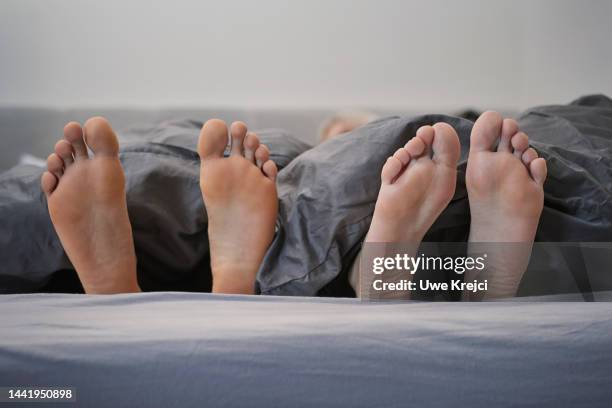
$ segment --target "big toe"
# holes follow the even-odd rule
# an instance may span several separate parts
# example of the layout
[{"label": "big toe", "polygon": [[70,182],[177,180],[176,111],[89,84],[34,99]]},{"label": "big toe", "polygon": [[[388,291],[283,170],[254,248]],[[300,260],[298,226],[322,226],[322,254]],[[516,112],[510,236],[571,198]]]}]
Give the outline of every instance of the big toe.
[{"label": "big toe", "polygon": [[503,117],[497,112],[491,111],[487,111],[480,116],[475,123],[472,130],[470,140],[470,151],[492,151],[497,144],[502,131]]},{"label": "big toe", "polygon": [[204,124],[201,130],[198,143],[198,152],[202,160],[213,158],[219,158],[223,156],[228,143],[228,130],[224,121],[217,119],[211,119]]},{"label": "big toe", "polygon": [[455,168],[460,156],[460,143],[459,138],[455,130],[448,123],[437,123],[433,126],[434,132],[434,137],[432,142],[433,158],[435,162],[440,163]]},{"label": "big toe", "polygon": [[83,127],[83,131],[84,139],[91,150],[97,155],[115,156],[118,154],[119,144],[116,136],[109,122],[105,118],[99,117],[93,117],[86,121]]}]

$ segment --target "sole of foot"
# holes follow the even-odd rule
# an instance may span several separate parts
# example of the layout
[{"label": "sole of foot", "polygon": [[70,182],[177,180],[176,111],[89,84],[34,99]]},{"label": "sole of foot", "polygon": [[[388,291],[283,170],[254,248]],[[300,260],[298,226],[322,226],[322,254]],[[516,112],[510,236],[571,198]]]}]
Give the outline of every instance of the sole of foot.
[{"label": "sole of foot", "polygon": [[455,131],[449,124],[438,123],[433,126],[424,126],[418,129],[415,136],[403,147],[397,150],[386,162],[381,171],[381,186],[376,204],[372,222],[365,242],[394,243],[412,243],[419,244],[428,230],[453,197],[456,185],[457,164],[460,154],[459,139]]},{"label": "sole of foot", "polygon": [[[55,152],[48,157],[47,168],[41,179],[41,187],[47,198],[48,208],[52,222],[62,244],[77,273],[86,293],[93,294],[108,294],[140,291],[137,281],[136,262],[132,232],[127,209],[124,173],[118,157],[118,141],[109,123],[104,118],[96,117],[88,120],[82,128],[77,122],[68,123],[64,129],[64,138],[55,144]],[[94,153],[90,158],[88,147]]]},{"label": "sole of foot", "polygon": [[[529,144],[529,137],[519,130],[517,122],[512,119],[505,119],[497,112],[488,111],[482,114],[475,123],[471,135],[466,180],[471,216],[469,243],[469,252],[494,252],[488,254],[487,276],[489,281],[489,290],[485,297],[505,297],[514,295],[529,261],[532,245],[543,207],[544,194],[543,187],[547,172],[546,163]],[[501,245],[491,243],[507,243]]]},{"label": "sole of foot", "polygon": [[[387,256],[394,256],[396,251],[400,250],[410,256],[414,256],[425,234],[449,203],[454,195],[456,186],[457,164],[460,154],[460,143],[456,131],[447,123],[438,123],[432,126],[424,126],[418,129],[415,136],[403,147],[397,150],[386,162],[381,171],[381,185],[371,225],[364,242],[372,244],[365,247],[356,264],[361,264],[359,268],[353,267],[349,280],[361,298],[374,297],[370,292],[371,262],[374,257]],[[381,296],[387,298],[409,298],[402,294],[390,294]]]},{"label": "sole of foot", "polygon": [[[208,218],[208,232],[211,255],[211,266],[213,278],[213,293],[253,294],[256,275],[265,254],[274,236],[276,219],[278,212],[278,202],[275,181],[277,173],[277,167],[270,157],[269,149],[260,142],[256,134],[248,131],[246,125],[241,122],[235,122],[231,125],[229,135],[227,126],[222,120],[213,119],[206,122],[201,131],[198,146],[198,150],[201,160],[200,186]],[[224,152],[231,137],[231,149],[229,157],[224,157]]]}]

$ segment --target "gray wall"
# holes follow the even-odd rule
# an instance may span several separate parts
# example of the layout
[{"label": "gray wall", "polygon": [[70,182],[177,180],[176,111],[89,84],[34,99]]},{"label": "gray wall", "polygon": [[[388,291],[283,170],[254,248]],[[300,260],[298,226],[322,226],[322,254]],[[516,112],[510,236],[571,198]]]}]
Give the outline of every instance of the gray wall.
[{"label": "gray wall", "polygon": [[292,1],[280,0],[239,1],[231,0],[198,0],[176,1],[144,0],[127,1],[37,0],[0,0],[0,105],[31,105],[56,107],[125,106],[343,107],[362,106],[415,110],[450,110],[465,106],[519,109],[535,104],[568,101],[582,93],[597,92],[612,94],[612,24],[612,1],[539,0],[534,1],[328,0]]}]

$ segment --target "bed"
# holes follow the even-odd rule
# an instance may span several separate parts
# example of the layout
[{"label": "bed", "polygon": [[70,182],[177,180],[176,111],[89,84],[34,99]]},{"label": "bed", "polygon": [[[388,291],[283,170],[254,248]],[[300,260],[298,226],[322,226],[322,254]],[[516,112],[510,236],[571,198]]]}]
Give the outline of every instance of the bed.
[{"label": "bed", "polygon": [[[79,282],[53,231],[38,184],[41,170],[35,163],[23,164],[0,174],[0,294],[0,346],[0,386],[74,386],[79,406],[237,406],[575,406],[610,407],[612,375],[612,282],[608,261],[595,265],[599,279],[587,279],[555,265],[568,264],[567,259],[543,265],[548,274],[527,273],[528,286],[515,301],[480,304],[407,302],[368,303],[348,298],[346,273],[368,228],[380,176],[372,170],[411,136],[419,125],[447,120],[457,128],[465,148],[472,122],[439,114],[384,119],[311,150],[319,122],[332,112],[254,114],[243,111],[155,112],[100,111],[114,122],[125,145],[120,156],[128,178],[128,207],[134,231],[141,287],[157,293],[99,296],[47,292],[80,292]],[[198,159],[193,150],[201,121],[212,116],[248,120],[254,127],[283,126],[287,131],[272,130],[261,133],[279,166],[279,229],[257,276],[257,292],[271,296],[240,297],[198,293],[211,289],[205,215],[198,185]],[[590,96],[571,104],[532,109],[518,119],[550,166],[543,217],[537,239],[544,241],[610,243],[612,232],[612,101],[602,96]],[[42,157],[51,149],[65,120],[83,120],[94,112],[23,109],[1,109],[0,125],[6,148],[0,155],[1,170],[16,164],[23,152]],[[455,198],[430,233],[430,242],[465,241],[469,220],[464,184],[465,152],[464,148]],[[338,160],[344,153],[369,151],[369,160]],[[323,214],[312,194],[325,202],[335,202]],[[344,188],[359,173],[361,186]],[[200,119],[173,120],[180,116]]]},{"label": "bed", "polygon": [[[277,182],[279,205],[276,235],[260,267],[255,290],[261,294],[307,296],[354,296],[346,276],[368,230],[380,184],[380,169],[387,158],[408,141],[420,126],[442,121],[454,127],[459,135],[462,147],[457,176],[457,187],[453,199],[428,232],[425,242],[465,242],[469,233],[470,216],[465,177],[470,132],[473,122],[460,117],[439,114],[388,116],[374,121],[347,134],[314,146],[312,134],[324,111],[295,113],[277,113],[279,122],[289,121],[299,133],[277,128],[257,131],[279,167]],[[127,205],[134,236],[140,286],[146,291],[211,291],[206,213],[199,185],[199,159],[195,147],[205,114],[231,119],[248,119],[248,112],[231,111],[217,112],[191,112],[198,117],[188,119],[163,119],[169,112],[156,113],[158,121],[125,127],[126,116],[136,121],[145,119],[144,113],[101,112],[109,116],[119,130],[121,145],[120,159],[126,174]],[[532,146],[547,160],[549,176],[545,184],[545,202],[536,238],[537,242],[612,242],[612,100],[602,95],[590,95],[567,104],[531,108],[518,116],[518,123],[530,136]],[[0,174],[0,293],[49,292],[78,292],[78,281],[50,222],[45,199],[40,189],[41,166],[20,165]],[[49,113],[17,111],[3,126],[3,134],[23,123],[25,128],[16,133],[27,139],[25,131],[35,125],[39,136],[48,114],[58,122],[90,114],[86,111]],[[548,264],[546,280],[558,282],[560,287],[576,286],[576,276],[568,282],[560,277],[562,258]],[[583,288],[587,291],[612,289],[612,280],[606,277],[604,286]],[[271,125],[271,119],[262,113],[252,126]],[[529,296],[567,292],[551,291],[523,291],[520,295]],[[58,135],[39,137],[54,142]],[[536,275],[527,274],[530,283],[538,280]]]},{"label": "bed", "polygon": [[[10,295],[0,296],[0,384],[9,386],[52,385],[75,388],[78,406],[151,407],[252,406],[271,407],[304,406],[400,407],[411,406],[445,407],[458,406],[609,407],[612,400],[612,303],[557,302],[576,298],[562,296],[526,299],[521,302],[475,303],[363,303],[354,299],[232,296],[170,292],[111,296],[91,296],[56,294]],[[612,299],[611,293],[601,294],[600,299]]]}]

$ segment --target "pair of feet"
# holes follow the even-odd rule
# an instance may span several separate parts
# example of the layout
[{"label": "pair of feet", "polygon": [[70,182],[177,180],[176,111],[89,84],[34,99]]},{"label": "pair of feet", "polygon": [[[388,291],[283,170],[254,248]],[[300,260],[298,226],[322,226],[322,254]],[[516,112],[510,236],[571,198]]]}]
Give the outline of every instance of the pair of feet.
[{"label": "pair of feet", "polygon": [[[88,120],[83,127],[73,121],[65,126],[63,139],[57,142],[54,152],[47,159],[47,170],[42,174],[41,187],[46,196],[51,219],[62,244],[77,273],[86,293],[101,294],[140,292],[137,280],[135,250],[127,208],[124,173],[118,157],[118,141],[113,129],[105,119],[97,117]],[[201,164],[200,185],[208,216],[208,229],[213,277],[213,292],[253,294],[255,276],[274,235],[278,204],[275,182],[277,167],[269,158],[269,150],[242,122],[236,122],[231,125],[231,150],[229,158],[223,158],[228,142],[228,128],[222,120],[209,120],[202,128],[198,145]]]},{"label": "pair of feet", "polygon": [[[499,113],[490,111],[482,114],[476,122],[471,133],[466,180],[471,216],[468,251],[473,253],[492,252],[486,270],[479,275],[469,272],[465,281],[488,279],[489,290],[478,298],[494,298],[514,296],[527,265],[543,205],[544,195],[543,186],[547,173],[546,163],[529,144],[528,136],[520,130],[514,119],[503,119]],[[418,129],[415,137],[388,159],[382,170],[381,177],[382,183],[366,242],[415,244],[406,246],[412,248],[414,256],[425,234],[449,203],[455,193],[457,165],[460,155],[460,143],[456,131],[446,123],[438,123],[433,126],[424,126]],[[490,243],[513,243],[518,245],[490,245]],[[475,295],[464,294],[471,298]]]},{"label": "pair of feet", "polygon": [[[46,195],[51,218],[60,239],[87,293],[114,293],[139,291],[136,276],[136,260],[125,195],[125,179],[118,157],[117,139],[107,120],[93,117],[82,128],[74,122],[64,128],[64,139],[59,141],[48,159],[48,170],[42,176],[42,188]],[[198,147],[201,163],[200,184],[207,212],[214,293],[253,293],[255,276],[273,236],[278,207],[275,181],[277,170],[265,145],[239,121],[231,124],[231,157],[223,158],[228,139],[228,131],[224,121],[210,120],[202,127]],[[467,185],[472,216],[469,242],[533,242],[543,204],[543,184],[546,177],[546,164],[529,145],[527,136],[519,131],[517,123],[494,112],[486,112],[477,121],[472,132],[467,174]],[[446,124],[420,127],[415,137],[388,159],[381,172],[382,183],[372,223],[366,239],[370,242],[420,243],[424,235],[451,200],[455,190],[457,162],[460,154],[459,138],[453,128]],[[495,267],[498,285],[493,284],[492,292],[500,296],[513,294],[523,273],[520,262],[512,268]],[[88,157],[87,145],[94,156]]]}]

